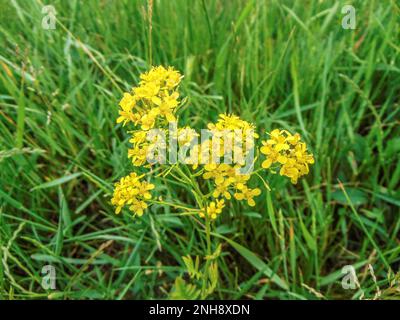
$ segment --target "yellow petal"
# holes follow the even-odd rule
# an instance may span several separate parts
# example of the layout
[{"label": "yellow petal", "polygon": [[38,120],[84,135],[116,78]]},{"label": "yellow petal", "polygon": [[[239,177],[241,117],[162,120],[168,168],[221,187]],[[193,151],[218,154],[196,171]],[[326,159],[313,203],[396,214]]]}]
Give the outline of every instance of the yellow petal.
[{"label": "yellow petal", "polygon": [[167,113],[166,116],[166,118],[168,122],[175,122],[176,120],[176,119],[172,113]]},{"label": "yellow petal", "polygon": [[275,151],[280,152],[278,151],[287,150],[289,149],[289,145],[284,143],[280,143],[281,144],[277,144],[275,147]]},{"label": "yellow petal", "polygon": [[235,193],[234,195],[235,199],[236,199],[240,201],[244,199],[244,194],[242,193]]},{"label": "yellow petal", "polygon": [[219,185],[223,183],[224,182],[224,178],[222,176],[218,176],[217,178],[216,176],[215,182],[218,186]]},{"label": "yellow petal", "polygon": [[125,117],[121,116],[117,118],[116,122],[119,123],[120,123],[125,120]]},{"label": "yellow petal", "polygon": [[152,102],[158,106],[161,105],[161,101],[162,102],[160,98],[158,97],[154,97],[150,100],[152,100]]},{"label": "yellow petal", "polygon": [[264,169],[268,169],[272,164],[272,160],[270,159],[265,159],[267,160],[263,161],[262,166]]},{"label": "yellow petal", "polygon": [[280,155],[277,157],[277,161],[281,163],[281,164],[285,164],[287,161],[287,157]]}]

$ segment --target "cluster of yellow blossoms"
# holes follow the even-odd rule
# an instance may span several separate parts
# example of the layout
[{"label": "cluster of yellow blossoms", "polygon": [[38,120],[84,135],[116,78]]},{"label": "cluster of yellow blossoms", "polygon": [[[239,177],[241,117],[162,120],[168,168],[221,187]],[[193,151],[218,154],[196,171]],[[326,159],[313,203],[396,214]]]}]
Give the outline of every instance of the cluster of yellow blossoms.
[{"label": "cluster of yellow blossoms", "polygon": [[[148,72],[140,75],[139,87],[134,87],[130,93],[124,93],[123,97],[119,104],[120,108],[117,123],[122,123],[124,126],[130,122],[141,129],[130,132],[132,136],[129,142],[132,143],[132,148],[128,150],[128,158],[130,158],[134,166],[141,166],[145,164],[148,156],[156,144],[157,136],[152,140],[149,141],[147,132],[157,124],[158,128],[166,127],[167,123],[175,120],[175,115],[176,109],[179,104],[179,95],[177,88],[182,78],[179,72],[171,68],[154,67]],[[128,176],[123,178],[115,185],[113,197],[111,201],[116,208],[118,214],[125,205],[135,214],[141,216],[147,207],[146,201],[151,199],[151,195],[149,191],[153,189],[154,185],[147,182],[141,182],[136,173],[132,173]]]},{"label": "cluster of yellow blossoms", "polygon": [[154,67],[148,72],[140,76],[141,80],[138,87],[133,88],[131,93],[125,93],[119,104],[121,108],[117,122],[125,125],[129,122],[132,122],[136,125],[140,125],[142,130],[148,130],[154,127],[157,119],[161,120],[165,119],[169,122],[175,121],[175,110],[179,103],[179,94],[176,88],[179,84],[181,80],[181,75],[171,67],[167,69],[161,66]]},{"label": "cluster of yellow blossoms", "polygon": [[207,214],[207,216],[212,219],[215,220],[220,213],[221,213],[223,208],[225,207],[225,203],[224,199],[218,200],[218,198],[215,202],[213,201],[212,201],[204,208],[199,212],[200,217],[205,218]]},{"label": "cluster of yellow blossoms", "polygon": [[[234,115],[220,114],[216,123],[208,123],[208,129],[211,134],[210,138],[195,146],[191,151],[190,158],[193,164],[195,170],[199,164],[204,164],[203,179],[213,181],[213,190],[211,194],[215,200],[210,203],[205,210],[202,211],[201,216],[208,215],[211,219],[215,219],[221,211],[225,203],[223,198],[230,200],[233,195],[236,200],[246,200],[251,207],[255,205],[254,197],[262,193],[258,188],[252,189],[247,186],[247,183],[250,178],[250,174],[246,172],[246,158],[251,150],[254,146],[254,142],[258,137],[254,125],[247,122]],[[223,162],[226,156],[228,161]]]},{"label": "cluster of yellow blossoms", "polygon": [[148,141],[147,136],[148,131],[157,125],[157,128],[163,128],[167,127],[168,123],[176,120],[175,116],[176,110],[179,104],[179,94],[177,89],[182,77],[179,72],[170,67],[166,68],[161,66],[154,67],[148,72],[139,76],[141,80],[138,87],[134,87],[131,93],[125,93],[119,104],[120,107],[119,116],[116,123],[123,123],[124,127],[127,123],[131,122],[136,126],[140,126],[140,129],[132,132],[132,139],[129,139],[133,146],[128,152],[128,157],[131,159],[134,166],[141,166],[145,164],[146,160],[146,155],[150,154],[151,150],[154,146],[156,141]]},{"label": "cluster of yellow blossoms", "polygon": [[[140,76],[139,86],[132,89],[131,93],[125,93],[119,105],[120,109],[117,123],[127,124],[132,123],[137,129],[133,131],[128,131],[131,135],[129,142],[133,145],[128,151],[128,156],[134,166],[144,166],[156,145],[165,144],[167,139],[160,141],[158,136],[149,139],[148,133],[151,129],[156,128],[162,131],[164,136],[173,134],[180,147],[187,147],[189,155],[184,162],[192,165],[193,170],[200,169],[193,176],[201,176],[205,180],[211,181],[212,188],[206,197],[212,199],[199,210],[200,217],[207,217],[214,220],[220,215],[226,204],[224,200],[229,200],[233,197],[239,201],[247,201],[249,206],[255,206],[254,197],[261,195],[260,188],[249,188],[249,183],[255,162],[254,155],[255,141],[259,138],[254,125],[231,114],[220,114],[217,123],[208,123],[209,138],[202,139],[201,143],[197,143],[199,134],[189,126],[178,128],[173,132],[167,129],[168,123],[176,121],[176,112],[180,104],[179,99],[178,86],[182,77],[175,69],[159,66]],[[306,144],[300,140],[300,134],[291,134],[285,130],[275,129],[269,135],[269,139],[262,141],[260,152],[266,156],[262,164],[263,169],[271,169],[280,168],[280,174],[289,177],[292,183],[297,183],[298,179],[309,172],[308,165],[314,163],[313,155],[307,152]],[[116,206],[116,213],[126,206],[137,215],[141,216],[147,207],[146,201],[152,199],[149,191],[155,188],[153,184],[141,181],[142,176],[132,173],[115,184],[114,194],[111,203]]]},{"label": "cluster of yellow blossoms", "polygon": [[301,141],[301,136],[297,133],[293,135],[285,130],[274,129],[270,134],[270,139],[262,142],[263,146],[259,149],[266,157],[262,164],[262,168],[269,169],[274,164],[280,165],[280,175],[289,177],[292,183],[296,185],[298,178],[309,173],[309,164],[314,164],[314,159],[312,154],[307,153],[307,148],[305,143]]},{"label": "cluster of yellow blossoms", "polygon": [[129,206],[129,209],[139,216],[142,216],[145,209],[148,207],[146,201],[151,199],[151,195],[150,190],[154,189],[154,185],[145,181],[141,181],[142,176],[139,176],[134,172],[129,175],[120,179],[120,181],[115,184],[114,195],[111,202],[116,208],[116,213],[118,214],[124,206]]}]

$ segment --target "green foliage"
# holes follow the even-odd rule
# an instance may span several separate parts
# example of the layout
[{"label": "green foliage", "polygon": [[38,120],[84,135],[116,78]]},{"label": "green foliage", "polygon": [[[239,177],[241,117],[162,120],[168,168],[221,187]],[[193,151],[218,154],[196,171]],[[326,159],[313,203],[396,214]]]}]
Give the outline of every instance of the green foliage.
[{"label": "green foliage", "polygon": [[181,277],[177,277],[171,292],[169,296],[170,299],[177,300],[194,300],[198,298],[200,294],[200,290],[196,288],[196,286],[195,285],[186,283]]},{"label": "green foliage", "polygon": [[[97,1],[50,1],[56,7],[58,22],[54,31],[41,29],[42,1],[0,1],[0,299],[56,298],[61,299],[133,299],[166,298],[173,287],[177,297],[219,299],[345,299],[374,298],[379,284],[382,299],[398,298],[399,279],[391,275],[399,272],[400,196],[399,136],[400,96],[400,9],[397,1],[350,1],[356,8],[357,30],[342,30],[340,9],[347,1],[286,1],[208,0],[182,0],[154,1],[152,39],[152,64],[172,65],[183,73],[182,96],[189,97],[179,116],[181,121],[199,129],[223,112],[233,112],[258,126],[260,135],[277,127],[300,133],[314,154],[316,162],[309,175],[295,186],[273,175],[257,172],[265,182],[265,189],[250,212],[239,204],[231,204],[216,222],[211,239],[213,250],[219,240],[222,250],[217,259],[205,259],[207,244],[204,226],[195,213],[182,216],[178,207],[184,205],[195,210],[196,201],[187,180],[164,184],[170,177],[153,176],[156,186],[155,196],[177,206],[155,205],[140,219],[132,220],[130,215],[115,215],[110,203],[113,183],[130,170],[131,165],[126,157],[129,139],[115,122],[120,95],[138,82],[138,74],[149,68],[149,28],[145,0]],[[341,286],[341,268],[348,263],[356,267],[361,289],[343,290]],[[42,267],[48,263],[56,267],[56,292],[41,288]],[[191,268],[203,274],[186,281],[188,264],[179,262],[187,253],[200,259],[198,266],[194,257]],[[373,266],[377,283],[368,275],[368,263]],[[101,246],[113,240],[106,249]]]},{"label": "green foliage", "polygon": [[195,294],[199,294],[201,299],[205,299],[213,293],[217,287],[219,278],[217,259],[221,252],[221,247],[219,244],[213,254],[205,257],[206,262],[201,267],[199,256],[196,256],[195,260],[189,255],[182,258],[186,267],[186,271],[194,283],[190,284],[186,283],[181,277],[178,277],[170,294],[170,297],[176,299],[191,299]]},{"label": "green foliage", "polygon": [[189,274],[190,278],[194,278],[199,279],[201,278],[202,274],[199,270],[199,265],[200,259],[199,261],[199,256],[196,256],[195,263],[192,258],[188,255],[188,256],[182,258],[185,264],[187,271]]}]

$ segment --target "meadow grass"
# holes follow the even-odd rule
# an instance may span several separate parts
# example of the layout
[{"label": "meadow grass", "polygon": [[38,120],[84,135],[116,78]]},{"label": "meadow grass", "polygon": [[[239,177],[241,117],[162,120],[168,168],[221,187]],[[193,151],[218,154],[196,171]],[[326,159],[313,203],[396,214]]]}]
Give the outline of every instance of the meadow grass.
[{"label": "meadow grass", "polygon": [[[314,299],[373,298],[380,287],[380,299],[398,299],[400,248],[399,136],[400,60],[400,5],[395,1],[352,1],[154,0],[151,42],[146,1],[51,1],[58,12],[56,30],[42,30],[42,1],[0,0],[0,299],[62,298],[143,299],[166,298],[176,278],[186,272],[181,256],[202,254],[206,245],[206,236],[202,227],[193,219],[166,205],[154,205],[141,219],[115,214],[110,202],[114,182],[132,170],[127,156],[128,137],[115,121],[121,94],[137,83],[139,74],[158,64],[174,66],[185,75],[181,90],[189,101],[180,114],[180,121],[199,129],[216,120],[219,113],[232,112],[255,124],[262,134],[277,127],[300,133],[311,149],[316,160],[310,174],[296,185],[278,175],[260,173],[272,189],[256,198],[255,208],[233,202],[217,221],[212,237],[223,245],[219,265],[220,280],[217,289],[209,299]],[[156,196],[189,207],[196,207],[189,186],[161,177],[156,181]],[[360,288],[345,291],[341,285],[341,268],[352,264],[357,272]],[[347,31],[341,27],[341,7],[349,2],[356,8],[357,29]],[[57,274],[56,291],[41,288],[42,266],[55,265]],[[271,281],[275,274],[286,284],[284,288]],[[368,267],[373,266],[375,281]]]}]

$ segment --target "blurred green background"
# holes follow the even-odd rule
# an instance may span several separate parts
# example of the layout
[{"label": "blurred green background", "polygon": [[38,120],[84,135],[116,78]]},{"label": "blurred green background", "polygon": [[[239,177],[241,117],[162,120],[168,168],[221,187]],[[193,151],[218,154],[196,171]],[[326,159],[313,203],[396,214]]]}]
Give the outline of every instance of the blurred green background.
[{"label": "blurred green background", "polygon": [[[219,261],[220,282],[211,299],[314,299],[373,298],[380,287],[379,299],[399,299],[399,287],[400,219],[399,163],[400,35],[400,8],[397,1],[352,1],[154,0],[151,49],[153,64],[174,65],[185,77],[180,90],[190,101],[180,115],[180,123],[202,128],[222,112],[232,112],[256,124],[261,134],[277,127],[300,133],[314,154],[316,162],[308,176],[295,186],[278,175],[264,174],[272,190],[258,197],[256,207],[252,208],[234,202],[217,221],[217,232],[248,250],[240,250],[221,239],[223,253]],[[201,254],[205,245],[204,234],[196,223],[167,207],[155,206],[141,219],[133,219],[128,215],[116,216],[110,204],[113,183],[131,170],[127,157],[128,138],[116,123],[118,104],[122,94],[138,82],[138,75],[150,67],[150,49],[148,9],[146,0],[96,1],[46,1],[0,0],[0,298],[5,299],[64,298],[141,299],[166,298],[176,277],[186,272],[180,256]],[[157,196],[194,205],[190,191],[165,182],[162,178],[155,180]],[[354,265],[361,287],[354,290],[343,290],[341,268],[346,265]],[[43,265],[52,264],[57,272],[56,290],[44,290],[41,286]],[[341,8],[350,3],[356,8],[356,30],[343,29]],[[54,5],[57,15],[56,30],[42,29],[43,5]],[[271,282],[265,267],[272,270],[288,284],[287,291]],[[367,267],[370,263],[373,267],[376,282]]]}]

